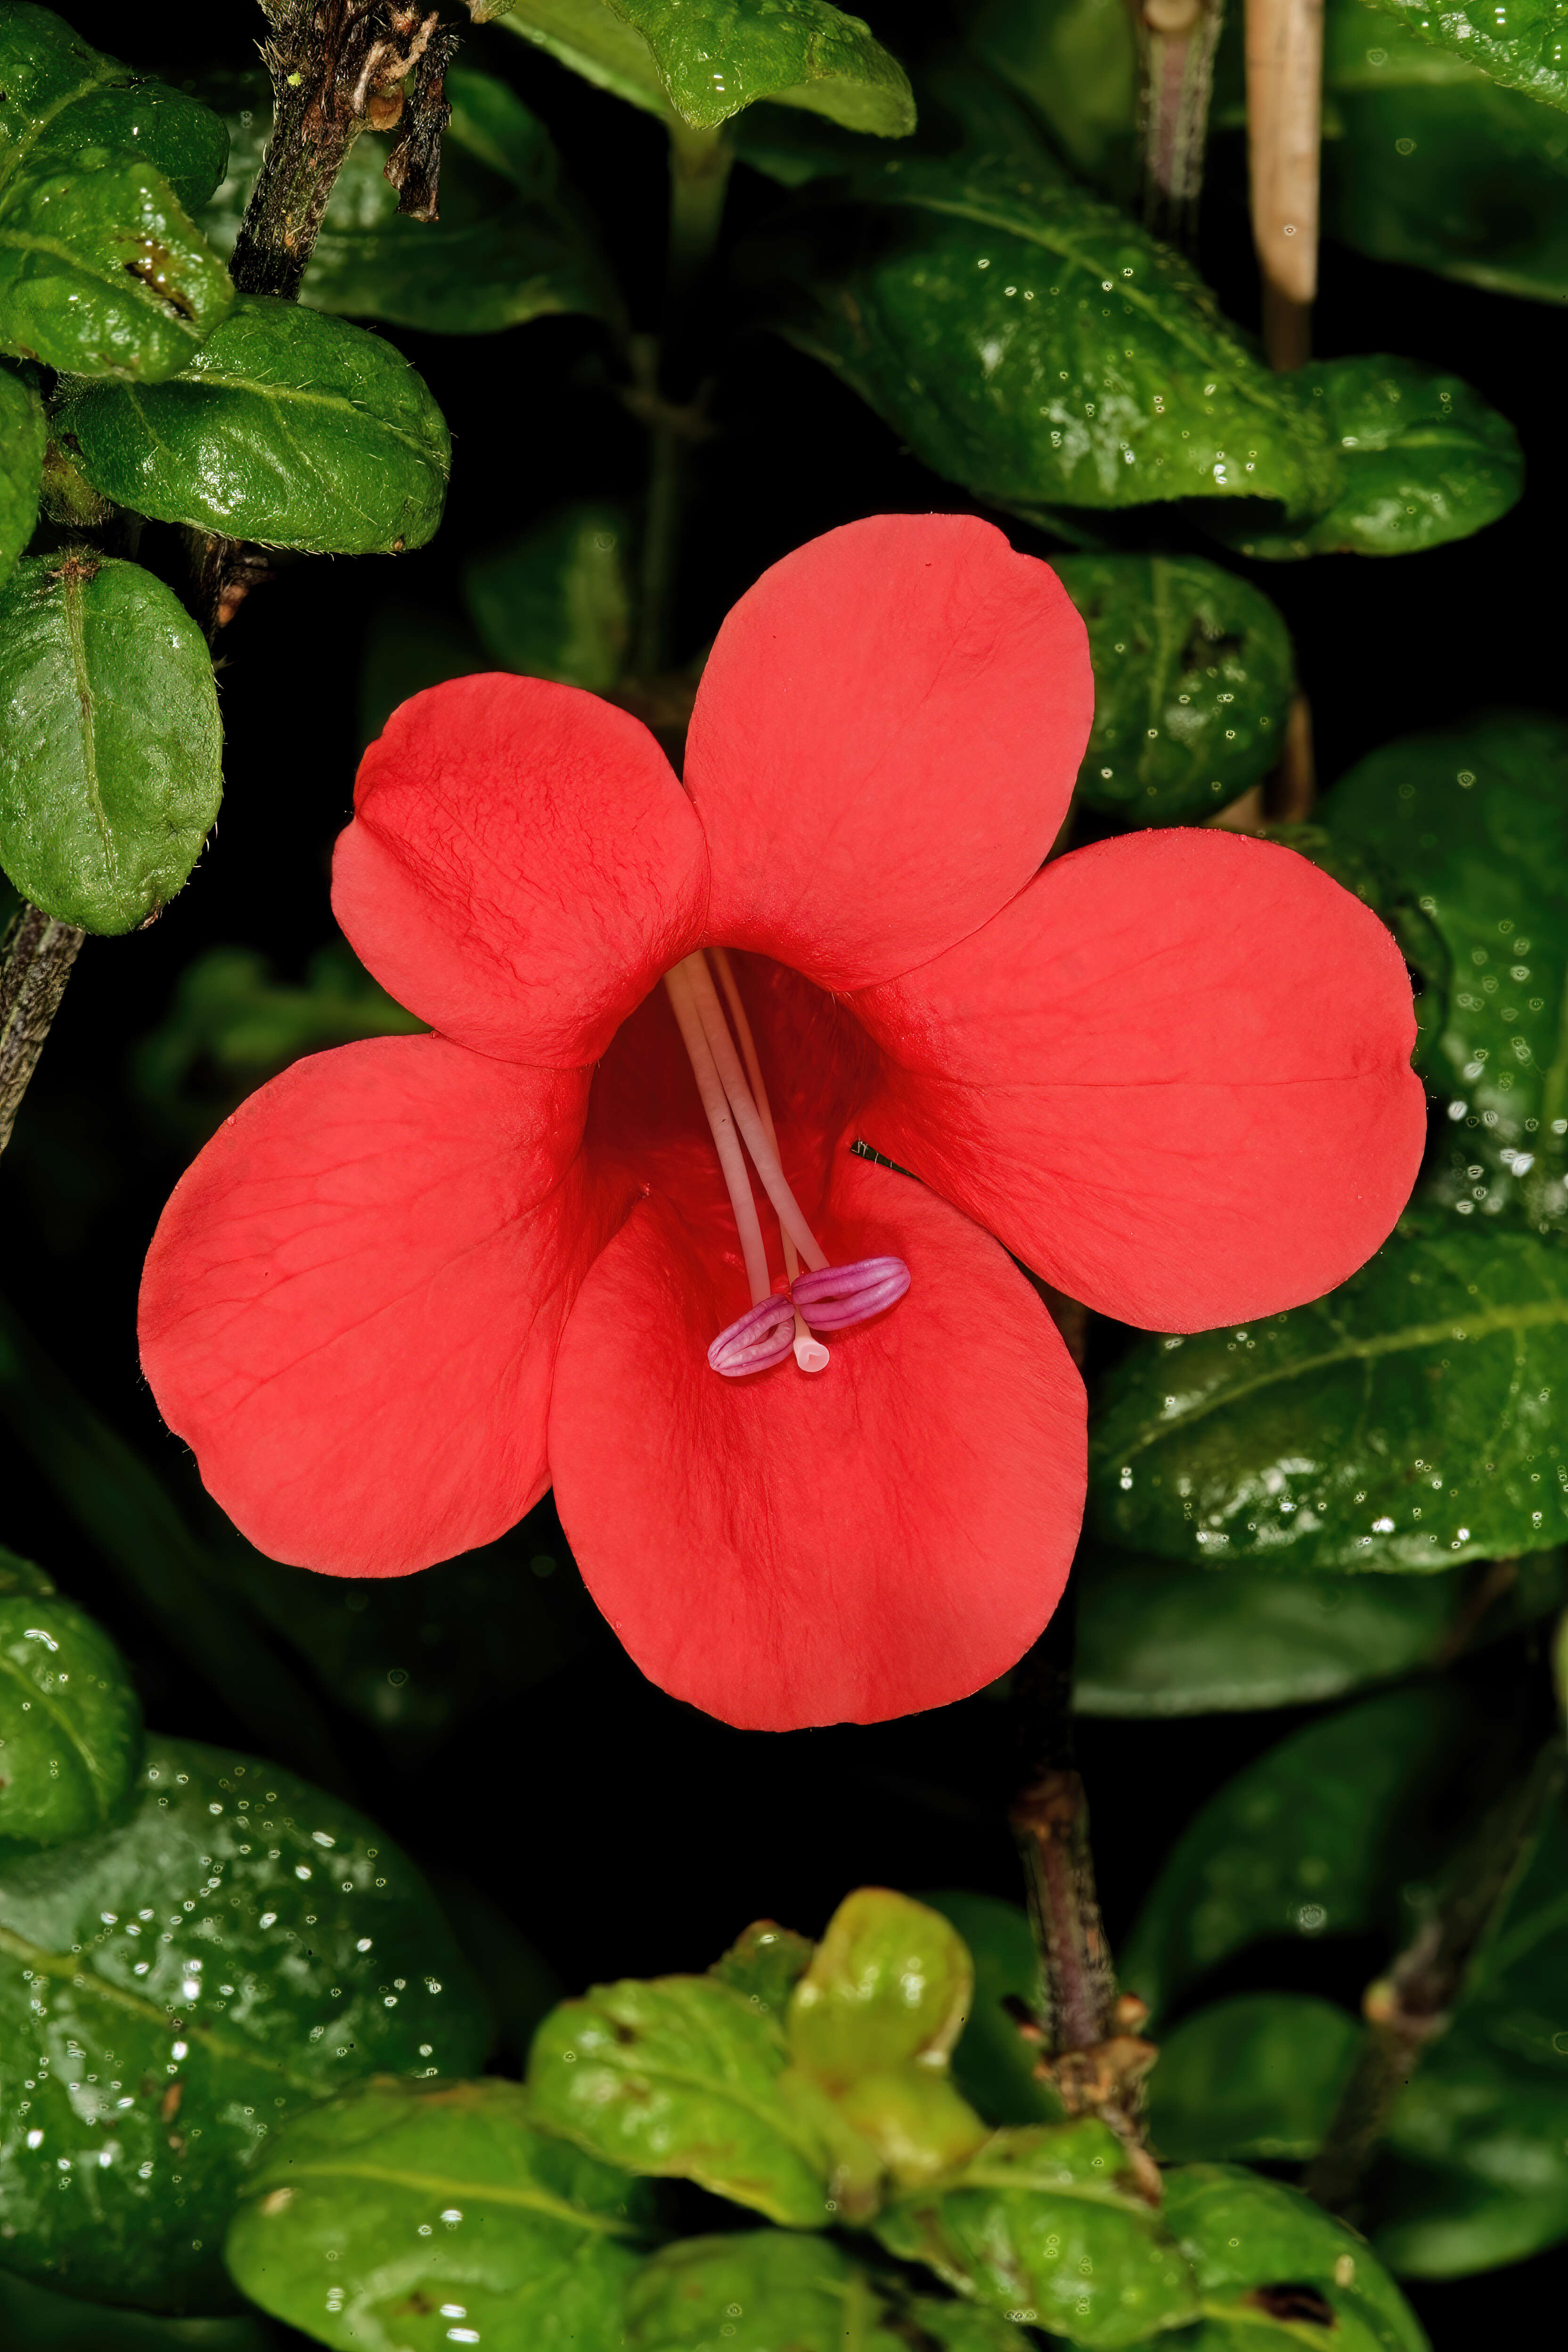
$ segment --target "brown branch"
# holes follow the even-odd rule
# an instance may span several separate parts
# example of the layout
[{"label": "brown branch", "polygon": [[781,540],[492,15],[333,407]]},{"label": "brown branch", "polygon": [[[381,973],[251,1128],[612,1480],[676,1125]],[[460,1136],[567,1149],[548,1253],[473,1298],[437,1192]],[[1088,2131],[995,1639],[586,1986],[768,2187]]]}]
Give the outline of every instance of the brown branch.
[{"label": "brown branch", "polygon": [[1323,0],[1246,0],[1246,68],[1252,227],[1262,282],[1262,337],[1266,357],[1275,369],[1287,372],[1304,364],[1310,352],[1310,314],[1317,289],[1321,162]]},{"label": "brown branch", "polygon": [[76,925],[59,921],[25,900],[0,943],[0,1152],[8,1143],[16,1118],[86,932]]},{"label": "brown branch", "polygon": [[1158,235],[1184,245],[1194,232],[1204,171],[1215,59],[1223,18],[1224,0],[1131,0],[1140,65],[1140,121],[1145,223]]},{"label": "brown branch", "polygon": [[1262,814],[1270,823],[1300,823],[1310,819],[1316,797],[1315,762],[1311,710],[1308,697],[1298,688],[1289,709],[1279,762],[1262,788]]}]

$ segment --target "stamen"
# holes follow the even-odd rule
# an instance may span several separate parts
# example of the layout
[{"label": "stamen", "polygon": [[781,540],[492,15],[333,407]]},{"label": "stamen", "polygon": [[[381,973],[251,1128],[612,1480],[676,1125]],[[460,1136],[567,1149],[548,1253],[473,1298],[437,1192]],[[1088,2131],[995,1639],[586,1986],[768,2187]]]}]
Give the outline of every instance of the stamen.
[{"label": "stamen", "polygon": [[784,1176],[775,1148],[770,1145],[727,1025],[705,959],[700,950],[675,969],[688,976],[707,1040],[739,1131],[784,1231],[790,1234],[808,1268],[826,1268],[826,1257],[815,1237]]},{"label": "stamen", "polygon": [[792,1284],[793,1299],[813,1326],[820,1329],[841,1329],[883,1311],[906,1294],[910,1286],[910,1273],[905,1262],[894,1256],[879,1256],[844,1265],[829,1266],[801,1275]]},{"label": "stamen", "polygon": [[768,1298],[770,1291],[765,1249],[744,1158],[690,983],[689,959],[665,973],[665,984],[689,1057],[722,1169],[735,1220],[753,1307]]},{"label": "stamen", "polygon": [[[752,1093],[771,1148],[777,1156],[776,1130],[752,1030],[727,950],[721,947],[710,950],[729,1013],[741,1050]],[[828,1349],[811,1334],[797,1307],[795,1311],[793,1350],[800,1370],[815,1375],[826,1368],[831,1357]],[[780,1227],[786,1277],[792,1285],[800,1269],[799,1255],[789,1231]]]},{"label": "stamen", "polygon": [[725,1377],[736,1378],[772,1368],[790,1355],[795,1318],[791,1300],[783,1297],[769,1297],[754,1305],[717,1336],[707,1351],[710,1367]]}]

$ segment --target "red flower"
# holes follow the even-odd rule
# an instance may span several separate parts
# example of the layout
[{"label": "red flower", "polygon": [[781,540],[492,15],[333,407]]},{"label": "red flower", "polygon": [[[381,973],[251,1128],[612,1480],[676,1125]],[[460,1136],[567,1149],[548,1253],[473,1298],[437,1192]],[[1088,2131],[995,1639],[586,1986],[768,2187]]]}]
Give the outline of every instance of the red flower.
[{"label": "red flower", "polygon": [[[516,677],[473,677],[415,697],[366,756],[334,865],[334,909],[366,965],[437,1034],[357,1045],[299,1062],[229,1119],[177,1187],[151,1246],[142,1299],[142,1360],[158,1401],[228,1514],[273,1557],[342,1575],[401,1575],[500,1535],[552,1485],[585,1581],[638,1665],[666,1689],[742,1727],[876,1719],[960,1698],[1007,1668],[1043,1627],[1064,1585],[1084,1499],[1084,1394],[1047,1311],[1008,1250],[1068,1295],[1122,1320],[1178,1331],[1256,1317],[1318,1296],[1352,1272],[1385,1237],[1413,1182],[1424,1129],[1408,982],[1392,939],[1358,901],[1289,851],[1213,830],[1136,833],[1042,864],[1065,812],[1091,715],[1085,633],[1053,573],[977,520],[891,516],[835,530],[775,565],[731,613],[706,666],[681,786],[640,724],[586,693]],[[662,976],[710,944],[733,949],[784,1173],[829,1261],[903,1260],[910,1295],[834,1340],[827,1370],[716,1378],[709,1346],[746,1307],[736,1220]],[[922,1181],[849,1153],[859,1135]],[[787,1352],[790,1306],[761,1310]]]}]

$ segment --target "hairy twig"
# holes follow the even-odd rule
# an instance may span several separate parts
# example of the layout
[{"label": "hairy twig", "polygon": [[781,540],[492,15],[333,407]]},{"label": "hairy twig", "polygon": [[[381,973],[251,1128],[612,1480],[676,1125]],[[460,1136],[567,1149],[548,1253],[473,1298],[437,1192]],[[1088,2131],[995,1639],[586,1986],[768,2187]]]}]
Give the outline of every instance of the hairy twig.
[{"label": "hairy twig", "polygon": [[86,932],[77,925],[58,920],[25,900],[0,942],[0,1152],[9,1141],[15,1120]]}]

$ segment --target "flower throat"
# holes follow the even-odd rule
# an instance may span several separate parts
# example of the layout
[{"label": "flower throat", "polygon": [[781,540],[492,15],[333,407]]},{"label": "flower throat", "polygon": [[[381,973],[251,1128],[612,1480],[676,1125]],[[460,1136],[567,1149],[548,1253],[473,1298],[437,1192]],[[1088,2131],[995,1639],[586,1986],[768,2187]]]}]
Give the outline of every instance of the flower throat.
[{"label": "flower throat", "polygon": [[[814,1332],[847,1328],[892,1306],[910,1287],[909,1267],[899,1258],[884,1255],[832,1267],[813,1234],[784,1174],[772,1113],[752,1035],[726,950],[715,948],[710,956],[700,949],[665,974],[665,983],[710,1129],[731,1203],[752,1305],[712,1340],[707,1357],[713,1370],[731,1379],[769,1369],[793,1353],[802,1372],[819,1373],[829,1363],[829,1350]],[[765,1247],[747,1165],[748,1154],[780,1223],[788,1294],[772,1293]]]}]

